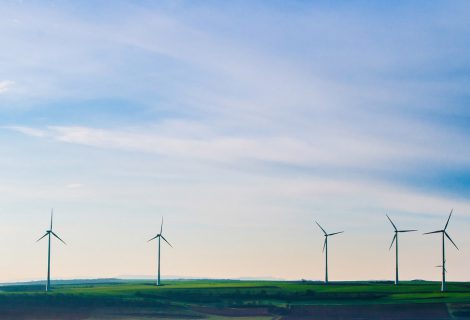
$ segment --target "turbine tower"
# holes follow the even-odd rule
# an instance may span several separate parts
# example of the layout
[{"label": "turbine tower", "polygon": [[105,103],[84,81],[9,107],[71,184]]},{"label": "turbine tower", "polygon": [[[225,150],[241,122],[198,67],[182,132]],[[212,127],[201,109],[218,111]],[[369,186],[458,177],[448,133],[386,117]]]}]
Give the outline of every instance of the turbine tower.
[{"label": "turbine tower", "polygon": [[48,238],[48,256],[47,271],[47,275],[46,292],[50,291],[51,290],[50,281],[50,270],[51,250],[51,235],[55,237],[63,243],[66,244],[57,234],[53,232],[53,209],[51,209],[51,216],[50,229],[46,231],[46,233],[40,238],[35,242],[37,242],[47,236]]},{"label": "turbine tower", "polygon": [[399,262],[398,253],[398,234],[401,233],[418,231],[414,229],[412,230],[398,230],[397,228],[389,216],[386,213],[386,215],[388,219],[392,225],[393,226],[395,235],[394,236],[390,245],[389,250],[392,248],[394,242],[395,242],[396,256],[395,285],[398,285],[399,283],[399,273],[398,260]]},{"label": "turbine tower", "polygon": [[445,229],[424,233],[425,235],[430,234],[441,233],[442,235],[442,263],[439,267],[443,268],[442,269],[442,277],[441,292],[444,292],[446,288],[446,273],[447,271],[445,266],[446,262],[445,255],[445,238],[447,237],[455,247],[458,251],[459,250],[457,246],[454,242],[449,235],[446,230],[453,212],[453,208],[450,213],[444,228]]},{"label": "turbine tower", "polygon": [[324,234],[325,239],[324,241],[323,248],[323,252],[325,252],[325,284],[328,284],[328,237],[331,236],[345,232],[343,231],[337,232],[328,234],[321,226],[316,220],[315,222],[322,231]]},{"label": "turbine tower", "polygon": [[160,286],[160,249],[161,239],[163,239],[171,248],[172,246],[165,238],[162,234],[163,220],[163,216],[162,219],[160,233],[158,234],[154,237],[147,241],[149,242],[157,238],[158,238],[158,266],[157,277],[157,281],[156,285],[159,286]]}]

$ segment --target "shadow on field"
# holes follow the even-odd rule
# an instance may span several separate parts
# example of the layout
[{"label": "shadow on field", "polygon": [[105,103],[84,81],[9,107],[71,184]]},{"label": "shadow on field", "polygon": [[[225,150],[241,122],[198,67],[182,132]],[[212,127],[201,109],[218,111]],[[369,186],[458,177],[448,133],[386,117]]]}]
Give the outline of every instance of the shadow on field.
[{"label": "shadow on field", "polygon": [[391,305],[366,305],[362,306],[358,305],[344,306],[297,306],[291,307],[287,314],[281,319],[382,319],[386,320],[399,319],[450,319],[446,305],[441,303],[433,304],[413,304]]}]

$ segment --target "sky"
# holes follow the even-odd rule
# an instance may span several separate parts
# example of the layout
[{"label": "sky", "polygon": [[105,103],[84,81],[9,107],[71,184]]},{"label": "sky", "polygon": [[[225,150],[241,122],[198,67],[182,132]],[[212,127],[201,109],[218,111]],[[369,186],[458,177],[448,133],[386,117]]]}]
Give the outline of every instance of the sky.
[{"label": "sky", "polygon": [[318,221],[328,232],[345,231],[329,240],[329,280],[394,279],[394,253],[388,250],[394,231],[384,214],[388,213],[399,228],[420,230],[400,237],[400,278],[440,280],[440,236],[421,233],[443,228],[450,210],[455,209],[448,231],[460,250],[447,246],[448,280],[469,280],[470,252],[470,53],[470,4],[465,1],[232,1],[23,1],[0,1],[0,241],[0,282],[43,279],[46,273],[47,242],[35,242],[48,228],[50,212],[54,207],[54,231],[68,243],[52,242],[52,277],[56,279],[153,276],[156,271],[156,243],[146,241],[157,234],[164,216],[163,233],[174,247],[162,245],[162,273],[164,277],[322,279],[324,275],[323,236],[314,221]]}]

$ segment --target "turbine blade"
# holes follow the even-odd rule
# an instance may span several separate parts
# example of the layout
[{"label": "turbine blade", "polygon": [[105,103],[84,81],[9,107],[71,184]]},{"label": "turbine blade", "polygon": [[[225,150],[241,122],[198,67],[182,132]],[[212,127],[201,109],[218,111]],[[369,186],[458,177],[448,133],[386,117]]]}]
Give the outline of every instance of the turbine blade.
[{"label": "turbine blade", "polygon": [[160,234],[162,234],[163,222],[163,217],[162,215],[161,227]]},{"label": "turbine blade", "polygon": [[325,238],[323,246],[322,252],[324,252],[326,244],[326,238]]},{"label": "turbine blade", "polygon": [[402,232],[400,233],[409,232],[414,232],[419,230],[414,229],[410,229],[412,230],[399,230],[396,232]]},{"label": "turbine blade", "polygon": [[451,238],[447,233],[448,232],[444,232],[445,236],[449,239],[456,248],[458,251],[459,249],[452,239]]},{"label": "turbine blade", "polygon": [[149,242],[161,236],[160,235],[159,233],[158,235],[157,235],[154,237],[148,240],[147,242]]},{"label": "turbine blade", "polygon": [[53,224],[53,207],[51,210],[51,219],[50,226],[50,230],[52,230]]},{"label": "turbine blade", "polygon": [[165,236],[161,236],[162,239],[169,245],[171,245],[169,246],[173,248],[173,246],[163,237]]},{"label": "turbine blade", "polygon": [[318,226],[323,232],[326,236],[327,234],[326,232],[317,221],[314,222],[318,225]]},{"label": "turbine blade", "polygon": [[328,235],[328,236],[332,236],[338,234],[344,233],[344,231],[340,231],[342,232],[337,232],[329,234]]},{"label": "turbine blade", "polygon": [[441,265],[436,266],[434,267],[443,268],[445,273],[447,273],[447,272],[446,268]]},{"label": "turbine blade", "polygon": [[423,234],[423,235],[432,234],[444,232],[443,230],[437,230],[439,231],[435,231],[424,233]]},{"label": "turbine blade", "polygon": [[58,235],[51,231],[52,234],[59,240],[64,244],[66,245],[66,244]]},{"label": "turbine blade", "polygon": [[389,248],[389,251],[391,249],[397,237],[397,235],[395,234],[392,240],[391,244]]},{"label": "turbine blade", "polygon": [[47,231],[44,235],[37,240],[35,241],[38,242],[49,234],[48,233]]},{"label": "turbine blade", "polygon": [[389,218],[388,214],[386,214],[387,217],[390,222],[395,230],[396,232],[397,230],[397,229],[395,225],[392,221],[390,217]]},{"label": "turbine blade", "polygon": [[444,228],[445,231],[449,223],[450,219],[452,215],[453,209],[452,209],[447,220],[446,224]]}]

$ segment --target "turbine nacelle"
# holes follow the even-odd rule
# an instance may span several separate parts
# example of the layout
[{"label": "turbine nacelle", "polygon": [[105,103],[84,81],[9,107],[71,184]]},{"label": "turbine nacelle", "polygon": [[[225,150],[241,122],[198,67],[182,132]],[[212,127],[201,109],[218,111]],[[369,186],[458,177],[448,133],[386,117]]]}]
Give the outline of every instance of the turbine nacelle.
[{"label": "turbine nacelle", "polygon": [[344,231],[337,232],[331,233],[328,234],[323,228],[316,220],[315,222],[322,231],[323,232],[325,237],[332,236],[337,234],[344,233]]},{"label": "turbine nacelle", "polygon": [[446,268],[441,265],[434,266],[437,268],[444,268],[444,272],[447,273],[447,272]]},{"label": "turbine nacelle", "polygon": [[441,233],[451,241],[451,242],[458,251],[459,249],[458,247],[449,235],[446,230],[448,226],[449,222],[453,212],[453,209],[452,209],[446,222],[444,229],[440,230],[433,231],[424,233],[424,235],[432,234]]},{"label": "turbine nacelle", "polygon": [[170,245],[171,248],[172,246],[166,239],[163,235],[159,234],[158,235],[148,240],[147,242],[149,242],[155,239],[160,238],[164,240],[168,245]]},{"label": "turbine nacelle", "polygon": [[155,239],[160,237],[162,235],[158,234],[156,236],[148,240],[147,242],[149,242]]},{"label": "turbine nacelle", "polygon": [[148,240],[147,242],[149,242],[155,239],[159,238],[163,239],[171,248],[172,246],[162,234],[163,222],[163,216],[162,219],[160,233],[158,234],[154,237]]},{"label": "turbine nacelle", "polygon": [[38,242],[42,239],[47,236],[50,236],[51,234],[64,244],[66,245],[66,242],[61,239],[57,234],[53,232],[52,228],[53,224],[53,210],[51,210],[51,216],[50,229],[48,230],[46,230],[45,234],[36,241],[37,242]]},{"label": "turbine nacelle", "polygon": [[392,225],[394,229],[394,232],[395,234],[390,245],[389,249],[390,251],[394,243],[397,239],[398,235],[398,233],[403,233],[419,231],[415,229],[411,229],[399,230],[388,215],[387,213],[386,215],[388,219]]}]

